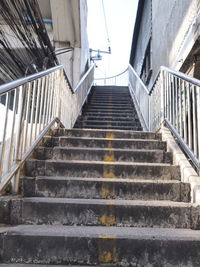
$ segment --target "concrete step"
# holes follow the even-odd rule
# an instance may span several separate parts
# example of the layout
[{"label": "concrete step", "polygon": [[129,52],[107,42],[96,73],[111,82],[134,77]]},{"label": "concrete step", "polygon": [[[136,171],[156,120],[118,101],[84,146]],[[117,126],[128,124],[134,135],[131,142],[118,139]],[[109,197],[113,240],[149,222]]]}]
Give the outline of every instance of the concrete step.
[{"label": "concrete step", "polygon": [[80,118],[79,121],[87,121],[85,120],[94,121],[100,121],[98,120],[105,121],[115,121],[132,122],[138,122],[140,121],[136,118],[132,116],[128,117],[124,117],[120,116],[122,117],[112,116],[105,116],[105,113],[103,116],[99,115],[88,116],[87,114],[83,114]]},{"label": "concrete step", "polygon": [[100,113],[92,112],[94,113],[90,112],[84,112],[80,118],[85,118],[90,117],[92,119],[96,117],[99,118],[103,119],[107,117],[111,119],[109,120],[117,120],[115,119],[122,120],[130,120],[130,119],[134,120],[139,121],[138,117],[133,113],[125,113],[127,114],[121,113]]},{"label": "concrete step", "polygon": [[25,164],[25,175],[33,177],[36,176],[55,176],[78,177],[83,177],[90,178],[88,177],[101,178],[126,178],[147,180],[151,179],[156,180],[156,179],[171,180],[180,180],[180,170],[179,166],[172,166],[168,164],[150,163],[136,163],[124,162],[90,161],[76,160],[78,161],[62,160],[45,160],[28,159]]},{"label": "concrete step", "polygon": [[[166,201],[122,200],[114,199],[116,200],[95,199],[51,198],[30,197],[16,200],[18,205],[20,205],[18,209],[18,218],[14,217],[15,223],[17,219],[19,224],[27,224],[66,225],[77,225],[100,226],[120,226],[139,227],[186,228],[184,229],[194,228],[192,205],[190,203],[186,203]],[[16,207],[15,203],[11,204]]]},{"label": "concrete step", "polygon": [[188,202],[190,201],[190,183],[183,183],[176,180],[141,180],[131,179],[109,178],[82,178],[60,177],[47,177],[42,176],[34,178],[23,178],[23,196],[28,197],[37,197],[68,198],[113,199],[148,200],[166,200]]},{"label": "concrete step", "polygon": [[93,102],[93,101],[88,104],[91,107],[95,106],[96,107],[108,107],[106,108],[111,107],[109,108],[117,107],[115,108],[119,107],[119,108],[121,107],[126,108],[124,107],[128,108],[132,108],[133,107],[133,103],[119,103],[109,102],[105,103],[104,101],[104,103],[100,102],[96,103],[98,102]]},{"label": "concrete step", "polygon": [[106,98],[100,97],[91,97],[88,102],[89,103],[98,103],[96,104],[100,103],[100,104],[104,103],[106,104],[111,102],[112,103],[120,104],[121,103],[128,103],[133,104],[133,103],[132,99],[128,97],[126,98],[121,98],[105,97]]},{"label": "concrete step", "polygon": [[187,229],[173,229],[141,228],[119,227],[109,227],[57,226],[49,226],[43,225],[39,226],[27,225],[21,225],[9,229],[2,234],[1,239],[4,246],[2,246],[2,262],[23,263],[54,264],[75,265],[106,266],[143,266],[199,266],[200,250],[199,252],[200,242],[200,231],[196,231]]},{"label": "concrete step", "polygon": [[110,109],[98,108],[90,108],[88,105],[88,107],[83,109],[83,113],[86,112],[95,112],[96,114],[99,113],[117,113],[128,114],[126,113],[131,114],[129,113],[135,114],[135,113],[134,109],[128,109],[124,110],[118,109],[114,109],[108,108]]},{"label": "concrete step", "polygon": [[108,127],[117,126],[121,126],[136,127],[140,127],[139,123],[137,122],[131,121],[113,120],[115,121],[111,120],[110,121],[104,120],[88,120],[81,119],[76,122],[75,127],[77,126],[79,127],[92,126],[102,126],[110,126]]},{"label": "concrete step", "polygon": [[101,104],[97,105],[90,104],[88,105],[84,108],[84,110],[91,109],[103,109],[110,110],[108,109],[118,110],[120,108],[122,110],[134,110],[133,106],[128,104],[124,105],[118,105],[114,104],[108,105]]},{"label": "concrete step", "polygon": [[140,127],[124,126],[113,126],[103,125],[105,126],[97,125],[85,126],[83,127],[82,125],[78,125],[78,128],[76,125],[76,128],[94,129],[103,129],[107,130],[105,129],[112,130],[129,130],[136,131],[140,131],[143,129]]},{"label": "concrete step", "polygon": [[103,148],[71,147],[37,147],[34,152],[33,155],[34,158],[42,160],[50,159],[71,160],[87,160],[104,161],[102,160],[109,161],[118,161],[116,162],[124,161],[131,162],[166,163],[172,163],[172,154],[168,152],[164,152],[163,150],[142,150],[120,149],[114,149],[110,150],[110,148]]},{"label": "concrete step", "polygon": [[166,151],[166,142],[160,141],[161,140],[141,139],[123,139],[121,138],[117,139],[116,137],[114,140],[112,134],[110,137],[108,134],[107,138],[103,138],[93,137],[92,139],[88,137],[73,137],[75,136],[69,137],[65,136],[57,137],[53,137],[47,136],[43,138],[43,146],[54,147],[52,146],[83,147],[91,147],[108,148],[133,149],[164,150]]},{"label": "concrete step", "polygon": [[152,139],[161,140],[161,134],[152,132],[136,131],[130,131],[122,130],[124,131],[116,130],[101,130],[95,131],[97,130],[79,129],[67,129],[61,128],[59,129],[54,129],[56,130],[52,131],[52,135],[57,136],[65,136],[84,137],[91,137],[91,138],[95,137],[111,139],[117,138],[118,139],[122,138],[123,139],[129,139],[127,138],[134,139],[149,139],[154,140]]}]

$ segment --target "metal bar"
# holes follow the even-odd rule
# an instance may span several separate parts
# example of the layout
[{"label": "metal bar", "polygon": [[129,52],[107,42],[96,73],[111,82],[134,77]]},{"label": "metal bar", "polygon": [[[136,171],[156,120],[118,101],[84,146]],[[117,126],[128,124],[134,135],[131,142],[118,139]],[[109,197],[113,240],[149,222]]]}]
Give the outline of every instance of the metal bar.
[{"label": "metal bar", "polygon": [[182,120],[183,116],[183,111],[182,113],[183,108],[182,107],[183,99],[182,95],[183,97],[183,90],[182,90],[183,88],[181,80],[179,78],[179,89],[180,95],[179,104],[180,110],[179,108],[180,117],[179,115],[180,130],[179,132],[181,137],[183,137],[183,118]]},{"label": "metal bar", "polygon": [[198,132],[197,137],[198,135],[197,139],[198,137],[198,157],[200,160],[200,87],[197,87],[197,126]]},{"label": "metal bar", "polygon": [[3,158],[5,153],[5,149],[6,143],[5,145],[6,139],[7,130],[8,116],[10,101],[10,92],[8,92],[7,94],[6,92],[6,96],[5,109],[6,109],[5,112],[4,125],[3,129],[4,129],[3,133],[1,149],[0,167],[0,177],[2,176],[3,170],[3,162],[4,164]]},{"label": "metal bar", "polygon": [[46,76],[44,77],[42,77],[42,86],[41,97],[40,106],[39,121],[39,133],[41,130],[42,124],[41,126],[42,120],[42,112],[44,109],[44,102],[43,104],[44,100],[44,94],[45,88]]},{"label": "metal bar", "polygon": [[52,80],[52,74],[49,74],[48,84],[47,91],[47,98],[46,107],[46,111],[44,125],[48,124],[48,118],[49,110],[50,106],[49,106],[51,94]]},{"label": "metal bar", "polygon": [[25,131],[24,142],[23,147],[23,151],[26,151],[27,145],[27,139],[29,128],[28,130],[29,120],[30,112],[31,108],[30,104],[31,98],[31,83],[28,83],[27,88],[27,102],[25,118],[25,123],[24,121],[25,126],[24,127]]},{"label": "metal bar", "polygon": [[40,106],[39,106],[41,95],[41,77],[38,81],[37,89],[37,93],[36,97],[37,97],[36,105],[35,120],[35,126],[34,139],[36,138],[37,134],[38,124],[38,120],[39,110]]},{"label": "metal bar", "polygon": [[35,148],[42,139],[44,136],[49,130],[56,122],[60,122],[61,121],[57,118],[54,118],[42,131],[40,134],[31,146],[23,156],[21,160],[13,165],[13,166],[9,173],[5,174],[2,178],[2,182],[3,181],[0,185],[0,193],[1,195],[4,191],[6,187],[10,182],[12,178],[18,171]]},{"label": "metal bar", "polygon": [[183,81],[183,138],[187,144],[187,128],[186,113],[186,87],[185,89],[186,85],[185,81]]},{"label": "metal bar", "polygon": [[30,137],[29,144],[30,146],[33,140],[32,137],[33,130],[34,114],[35,110],[36,94],[36,81],[33,81],[32,92],[31,106],[31,110],[30,123]]},{"label": "metal bar", "polygon": [[187,155],[192,162],[195,166],[197,170],[199,176],[200,174],[200,161],[196,158],[194,154],[185,142],[178,133],[171,123],[167,120],[165,120],[165,122],[167,126],[176,138],[176,140],[179,144],[180,146]]},{"label": "metal bar", "polygon": [[17,93],[15,88],[13,91],[14,92],[13,101],[13,118],[12,123],[11,136],[10,141],[9,156],[8,170],[10,170],[14,155],[13,156],[14,146],[14,132],[16,117],[16,109],[17,97]]},{"label": "metal bar", "polygon": [[51,73],[55,71],[56,70],[60,69],[64,69],[65,68],[61,65],[54,67],[50,69],[43,71],[40,72],[23,78],[18,79],[15,81],[10,82],[0,86],[0,95],[4,94],[9,91],[18,87],[24,84],[31,82]]},{"label": "metal bar", "polygon": [[188,144],[190,149],[192,149],[192,126],[191,111],[191,101],[190,97],[191,91],[191,86],[192,85],[188,84],[187,93],[187,98],[188,114]]},{"label": "metal bar", "polygon": [[43,116],[42,121],[43,127],[45,126],[45,122],[46,118],[45,119],[46,115],[47,104],[48,94],[49,80],[49,76],[47,76],[46,79],[45,87],[44,96],[44,101]]},{"label": "metal bar", "polygon": [[195,156],[198,156],[198,148],[197,131],[197,103],[196,105],[197,97],[197,87],[193,85],[192,88],[192,101],[193,113],[192,111],[193,115],[193,148]]}]

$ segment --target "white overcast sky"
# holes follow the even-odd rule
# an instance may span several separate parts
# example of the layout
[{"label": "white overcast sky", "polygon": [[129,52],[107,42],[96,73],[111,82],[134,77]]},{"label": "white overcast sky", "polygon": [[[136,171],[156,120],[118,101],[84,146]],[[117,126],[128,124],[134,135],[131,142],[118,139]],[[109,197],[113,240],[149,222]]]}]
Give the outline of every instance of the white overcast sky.
[{"label": "white overcast sky", "polygon": [[[98,66],[96,70],[96,77],[100,77],[111,76],[119,73],[123,71],[127,68],[129,60],[134,25],[137,8],[138,0],[103,0],[104,4],[107,22],[108,31],[112,53],[111,55],[102,54],[103,58],[101,61],[95,61]],[[88,6],[88,24],[87,28],[88,30],[89,46],[93,49],[108,50],[108,44],[105,24],[102,4],[102,0],[87,0]]]}]

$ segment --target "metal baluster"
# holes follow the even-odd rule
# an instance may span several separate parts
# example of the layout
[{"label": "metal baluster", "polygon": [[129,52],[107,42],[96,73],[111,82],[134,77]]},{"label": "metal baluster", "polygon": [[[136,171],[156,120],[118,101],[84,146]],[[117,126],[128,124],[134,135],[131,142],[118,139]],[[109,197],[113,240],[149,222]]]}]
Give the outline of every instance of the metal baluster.
[{"label": "metal baluster", "polygon": [[174,117],[175,115],[175,126],[177,129],[178,131],[178,81],[177,77],[174,77],[175,81],[175,112]]},{"label": "metal baluster", "polygon": [[193,148],[195,156],[198,156],[198,148],[197,131],[197,107],[196,103],[197,99],[197,87],[193,85],[192,88],[192,95],[193,111]]},{"label": "metal baluster", "polygon": [[200,87],[197,87],[197,125],[198,135],[197,133],[198,137],[198,158],[200,161]]},{"label": "metal baluster", "polygon": [[29,147],[31,144],[33,139],[32,138],[33,128],[34,116],[35,110],[36,94],[36,82],[38,81],[33,81],[33,85],[32,83],[33,88],[32,93],[33,91],[31,102],[31,110],[30,125],[30,136]]},{"label": "metal baluster", "polygon": [[[22,156],[20,152],[21,152],[21,141],[22,135],[21,137],[22,123],[24,107],[24,99],[23,94],[24,94],[23,90],[23,86],[19,86],[21,87],[18,87],[19,93],[18,110],[18,121],[16,137],[16,146],[15,159],[15,163],[18,164],[21,160],[21,156]],[[19,184],[19,180],[20,168],[15,175],[14,179],[13,192],[16,193],[18,192]]]},{"label": "metal baluster", "polygon": [[27,90],[27,104],[25,114],[26,112],[25,117],[25,128],[24,126],[25,131],[24,142],[23,147],[23,151],[26,151],[27,147],[28,140],[27,136],[29,136],[28,133],[29,129],[28,125],[29,127],[29,122],[30,116],[31,106],[30,101],[31,103],[31,97],[32,87],[31,83],[28,83],[26,90]]},{"label": "metal baluster", "polygon": [[9,92],[5,94],[6,98],[5,107],[5,113],[4,124],[3,129],[4,129],[3,133],[1,149],[0,167],[0,177],[2,176],[3,172],[3,166],[4,160],[3,160],[5,153],[6,143],[7,127],[9,112],[10,100],[11,96],[10,92]]},{"label": "metal baluster", "polygon": [[187,114],[186,110],[187,112],[186,101],[186,83],[187,82],[183,81],[183,130],[184,128],[183,135],[184,140],[187,144]]},{"label": "metal baluster", "polygon": [[46,76],[44,77],[42,77],[42,89],[41,94],[40,105],[39,120],[39,133],[40,133],[42,126],[42,118],[43,114],[42,116],[44,109],[44,98],[45,90]]},{"label": "metal baluster", "polygon": [[41,79],[38,80],[37,89],[37,97],[36,95],[37,99],[36,104],[35,119],[35,127],[34,136],[34,140],[36,139],[38,126],[38,121],[39,123],[38,119],[39,111],[40,106],[39,105],[41,97]]},{"label": "metal baluster", "polygon": [[13,96],[13,118],[12,122],[11,137],[10,143],[9,154],[9,158],[8,169],[10,170],[14,157],[14,132],[15,128],[16,116],[16,109],[17,97],[17,93],[15,88],[12,92],[14,93]]},{"label": "metal baluster", "polygon": [[188,115],[188,144],[190,149],[192,149],[192,125],[191,110],[191,103],[190,94],[191,88],[190,90],[190,85],[188,82],[187,91],[187,99]]},{"label": "metal baluster", "polygon": [[179,115],[180,113],[179,118],[180,129],[179,132],[181,137],[183,137],[183,118],[182,120],[183,116],[183,111],[182,113],[183,109],[182,106],[183,100],[182,102],[183,98],[183,88],[182,83],[180,78],[179,81]]},{"label": "metal baluster", "polygon": [[49,75],[47,75],[46,78],[45,88],[44,95],[45,99],[44,97],[44,103],[43,116],[42,123],[44,129],[45,126],[46,116],[47,104],[48,106],[47,102],[48,104],[49,89],[48,91],[49,85]]}]

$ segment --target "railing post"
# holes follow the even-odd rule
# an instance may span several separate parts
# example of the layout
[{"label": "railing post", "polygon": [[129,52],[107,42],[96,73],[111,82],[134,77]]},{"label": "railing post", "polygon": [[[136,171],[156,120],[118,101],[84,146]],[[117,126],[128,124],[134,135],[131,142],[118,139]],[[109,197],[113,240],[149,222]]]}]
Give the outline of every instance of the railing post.
[{"label": "railing post", "polygon": [[[14,162],[17,164],[21,161],[21,153],[20,153],[22,137],[22,121],[23,115],[24,99],[23,86],[20,86],[19,89],[19,99],[18,106],[19,110],[18,119],[18,123],[16,137],[16,150]],[[20,167],[14,177],[13,184],[13,185],[12,189],[14,194],[17,194],[19,189]]]},{"label": "railing post", "polygon": [[164,99],[164,94],[165,90],[164,83],[165,79],[164,81],[164,70],[161,70],[161,93],[160,91],[161,95],[161,100],[160,98],[161,104],[160,119],[161,124],[164,120],[164,102],[165,104]]}]

